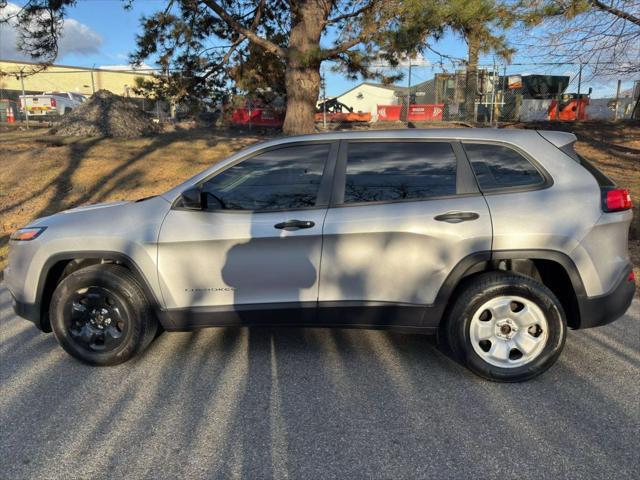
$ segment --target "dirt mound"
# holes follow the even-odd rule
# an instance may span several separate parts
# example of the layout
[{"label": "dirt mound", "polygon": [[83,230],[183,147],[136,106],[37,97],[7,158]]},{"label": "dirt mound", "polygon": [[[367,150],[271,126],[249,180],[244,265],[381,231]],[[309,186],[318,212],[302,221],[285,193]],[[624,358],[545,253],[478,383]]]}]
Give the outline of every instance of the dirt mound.
[{"label": "dirt mound", "polygon": [[153,123],[152,118],[140,109],[135,103],[130,100],[112,93],[106,90],[98,90],[87,101],[70,113],[65,115],[59,123],[51,129],[50,133],[65,136],[120,137],[132,138],[148,135],[157,131],[157,125]]}]

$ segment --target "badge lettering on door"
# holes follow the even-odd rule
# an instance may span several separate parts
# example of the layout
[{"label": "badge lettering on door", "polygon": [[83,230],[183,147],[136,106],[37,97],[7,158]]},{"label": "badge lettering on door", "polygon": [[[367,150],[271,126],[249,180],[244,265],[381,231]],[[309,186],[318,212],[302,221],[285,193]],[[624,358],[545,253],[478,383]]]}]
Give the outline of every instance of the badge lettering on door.
[{"label": "badge lettering on door", "polygon": [[187,292],[227,292],[236,291],[236,288],[232,287],[212,287],[208,288],[185,288],[184,291]]}]

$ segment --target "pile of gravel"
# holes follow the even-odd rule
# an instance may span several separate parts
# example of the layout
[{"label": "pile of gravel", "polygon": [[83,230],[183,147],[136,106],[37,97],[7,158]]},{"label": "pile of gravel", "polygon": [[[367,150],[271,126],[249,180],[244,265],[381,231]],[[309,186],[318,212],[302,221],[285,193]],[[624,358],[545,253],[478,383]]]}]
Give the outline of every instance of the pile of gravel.
[{"label": "pile of gravel", "polygon": [[123,97],[114,94],[106,90],[98,90],[83,104],[64,116],[58,124],[51,129],[50,133],[65,136],[118,137],[138,137],[148,135],[158,131],[157,125],[153,122],[151,117],[144,112],[133,102]]}]

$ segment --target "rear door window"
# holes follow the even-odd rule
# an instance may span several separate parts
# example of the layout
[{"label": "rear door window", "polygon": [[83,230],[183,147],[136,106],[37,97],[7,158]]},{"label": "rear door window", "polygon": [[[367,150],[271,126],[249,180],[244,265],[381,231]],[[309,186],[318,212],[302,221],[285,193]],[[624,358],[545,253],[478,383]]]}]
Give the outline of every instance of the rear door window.
[{"label": "rear door window", "polygon": [[514,149],[501,145],[464,143],[464,148],[471,164],[481,189],[485,190],[507,188],[515,188],[542,185],[545,180],[539,171],[522,155]]},{"label": "rear door window", "polygon": [[416,200],[456,194],[456,182],[457,160],[451,144],[444,142],[351,142],[348,146],[344,202],[349,205],[353,203]]}]

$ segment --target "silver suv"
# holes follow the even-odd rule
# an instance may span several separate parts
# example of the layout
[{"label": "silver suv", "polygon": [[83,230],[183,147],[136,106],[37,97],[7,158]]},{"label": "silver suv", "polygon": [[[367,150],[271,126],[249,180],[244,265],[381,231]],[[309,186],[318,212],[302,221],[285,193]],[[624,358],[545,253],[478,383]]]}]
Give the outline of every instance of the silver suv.
[{"label": "silver suv", "polygon": [[573,151],[575,136],[565,133],[527,130],[439,129],[336,133],[276,139],[247,148],[162,195],[135,201],[81,207],[37,220],[12,235],[6,281],[15,301],[15,311],[47,332],[52,330],[66,352],[93,365],[110,365],[123,362],[144,349],[160,330],[181,331],[213,326],[276,325],[382,328],[414,333],[441,333],[455,358],[486,379],[516,382],[534,377],[553,365],[563,348],[567,327],[577,329],[606,324],[623,315],[633,298],[635,283],[626,240],[632,216],[630,196]]}]

